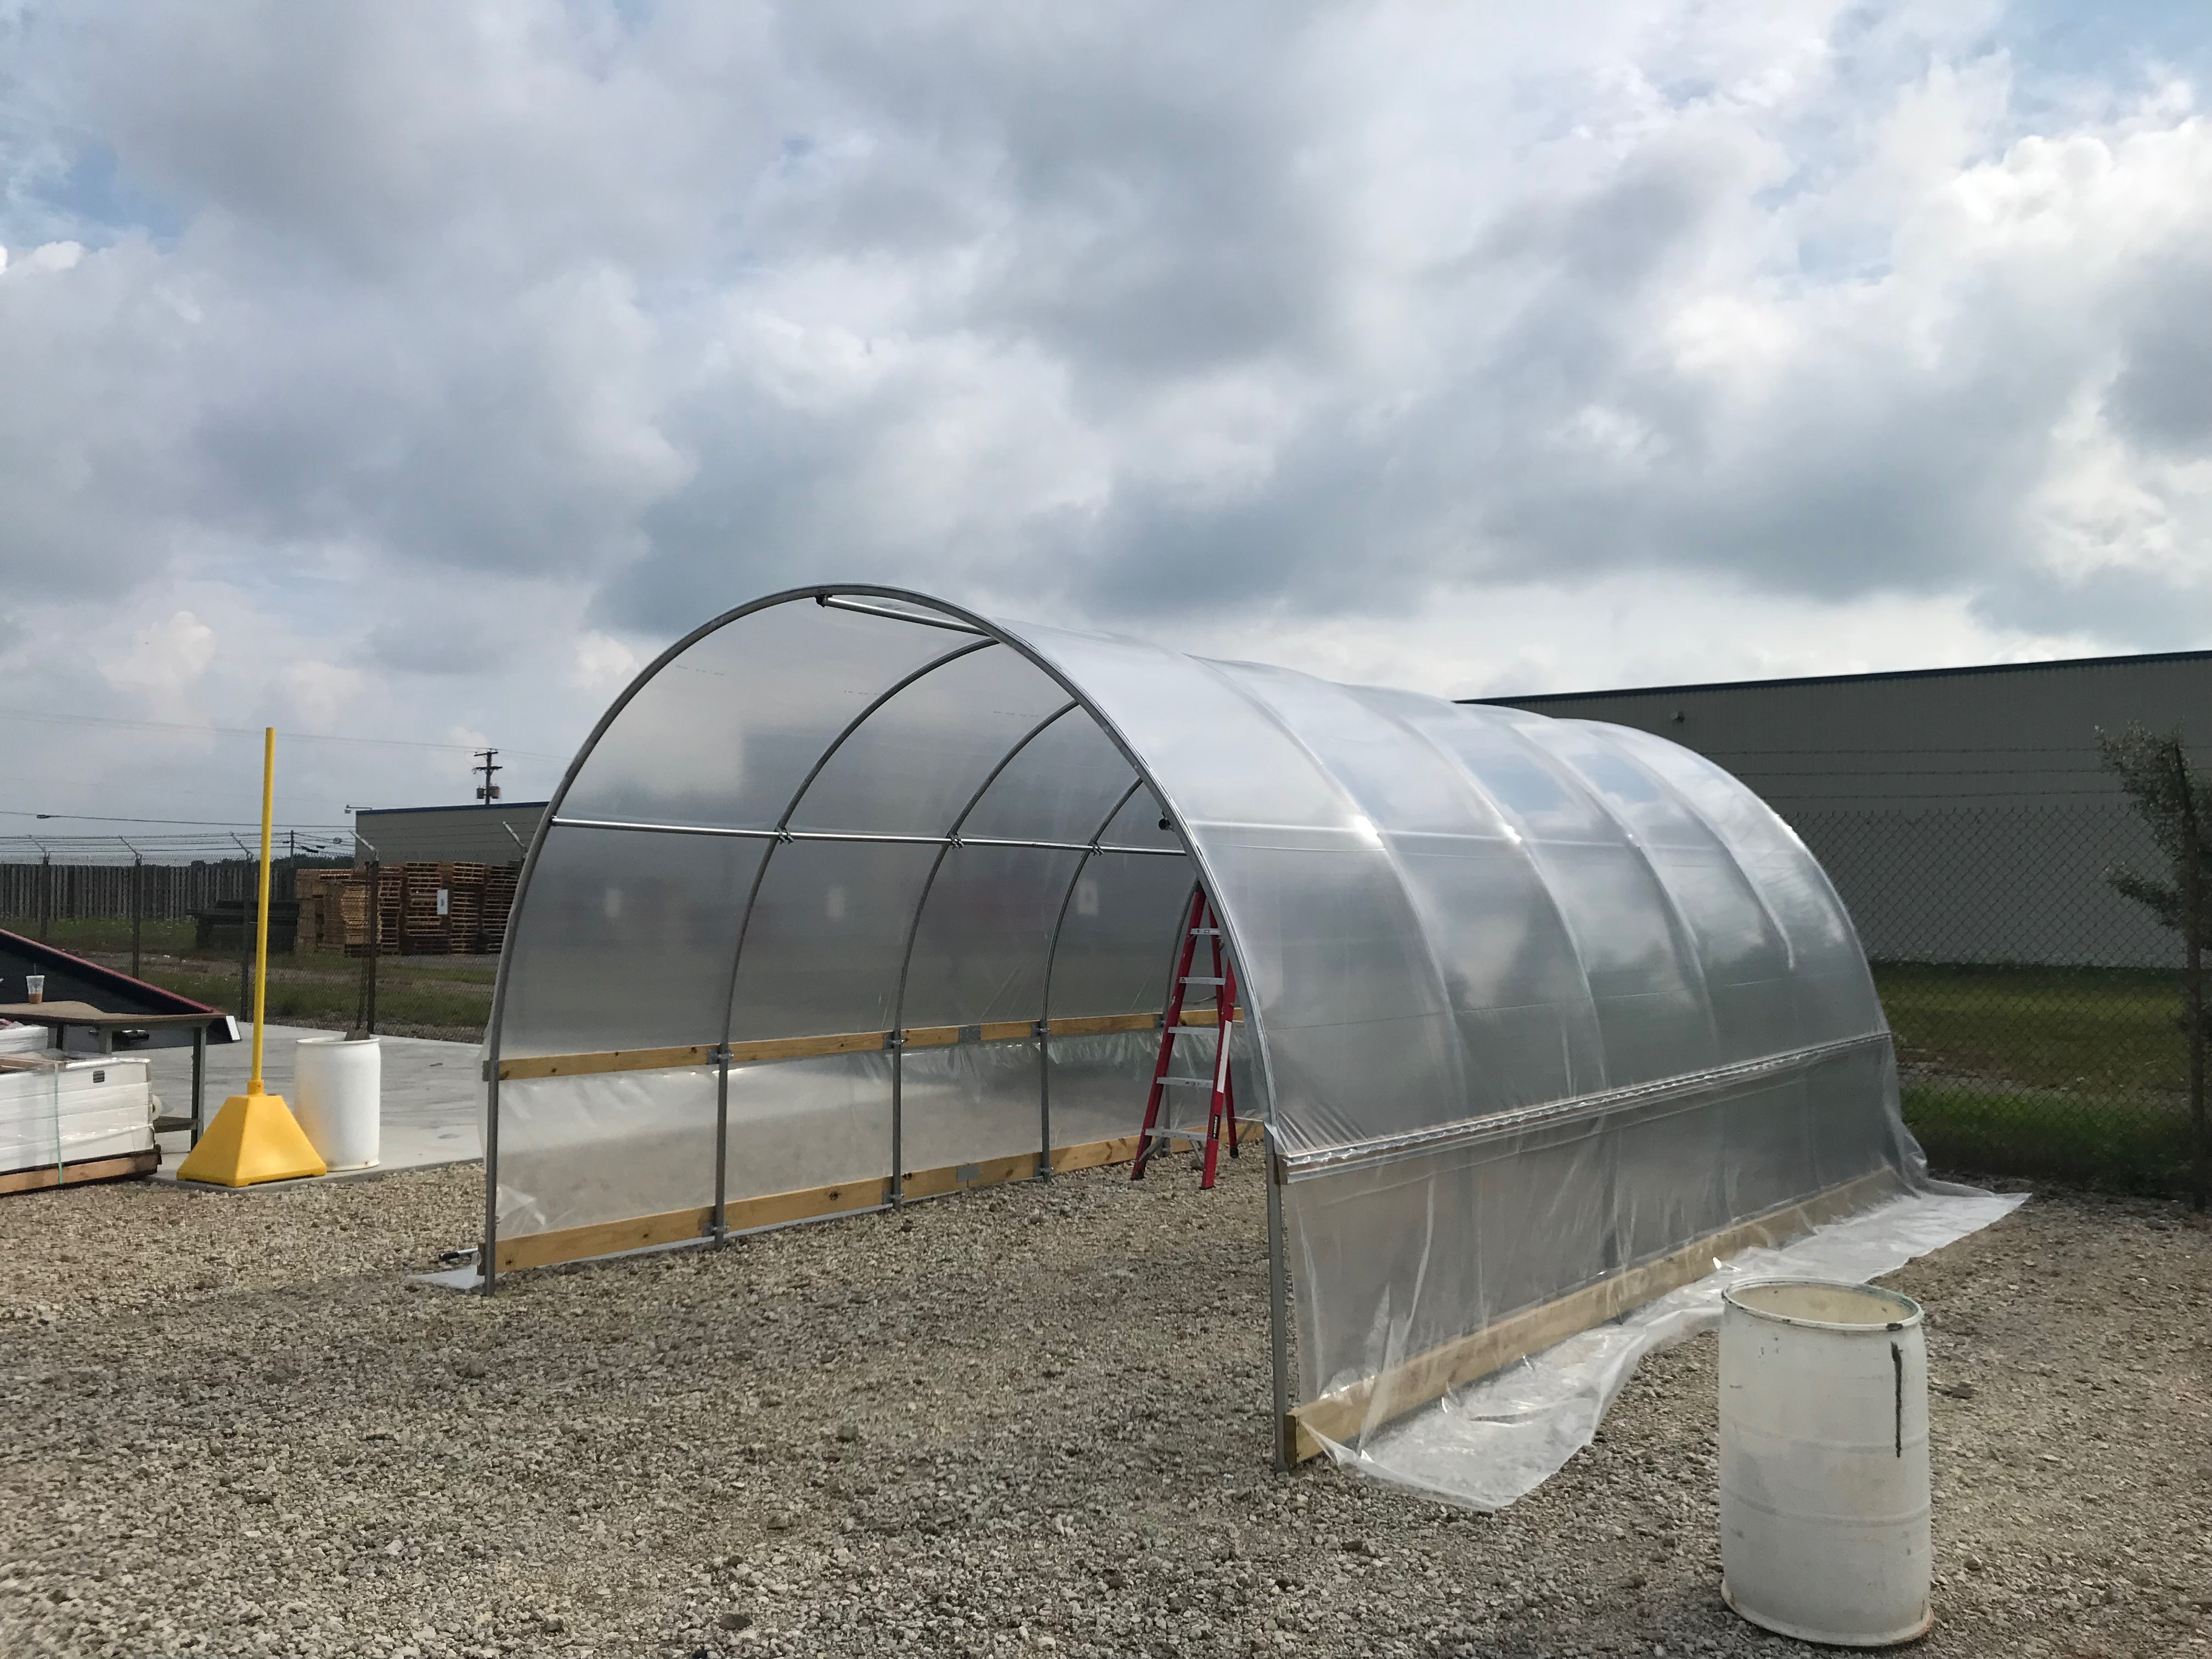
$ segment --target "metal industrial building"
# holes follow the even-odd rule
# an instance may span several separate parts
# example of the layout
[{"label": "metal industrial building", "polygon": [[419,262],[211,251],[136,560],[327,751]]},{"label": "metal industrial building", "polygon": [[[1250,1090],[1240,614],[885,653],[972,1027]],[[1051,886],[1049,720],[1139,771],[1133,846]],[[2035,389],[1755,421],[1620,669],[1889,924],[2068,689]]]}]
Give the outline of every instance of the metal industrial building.
[{"label": "metal industrial building", "polygon": [[2138,721],[2154,730],[2182,729],[2200,764],[2212,759],[2212,651],[1960,668],[1478,699],[1553,716],[1606,720],[1651,732],[1696,750],[1738,776],[1788,818],[1828,869],[1875,958],[2149,966],[2179,961],[2179,939],[2148,926],[2142,911],[2111,891],[2104,873],[2118,862],[2154,871],[2157,856],[2112,776],[2100,765],[2097,733]]},{"label": "metal industrial building", "polygon": [[388,863],[462,862],[501,865],[520,862],[536,831],[545,805],[544,801],[393,809],[360,809],[355,815],[357,860]]}]

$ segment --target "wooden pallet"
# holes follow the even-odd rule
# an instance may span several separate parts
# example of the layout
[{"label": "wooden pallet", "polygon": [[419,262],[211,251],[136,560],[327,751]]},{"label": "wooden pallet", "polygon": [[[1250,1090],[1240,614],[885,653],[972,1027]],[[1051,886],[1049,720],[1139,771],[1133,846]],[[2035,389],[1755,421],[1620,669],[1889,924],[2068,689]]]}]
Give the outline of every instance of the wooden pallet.
[{"label": "wooden pallet", "polygon": [[502,948],[519,878],[520,864],[490,866],[486,873],[483,905],[481,951],[498,953]]},{"label": "wooden pallet", "polygon": [[55,1165],[47,1165],[0,1173],[0,1194],[3,1194],[149,1175],[160,1167],[162,1154],[158,1147],[140,1152]]},{"label": "wooden pallet", "polygon": [[[382,866],[380,887],[373,898],[379,923],[380,952],[386,955],[471,954],[500,950],[514,897],[520,866],[458,862],[418,862]],[[301,872],[302,927],[313,905],[312,938],[319,949],[341,949],[355,957],[368,953],[371,896],[364,872]],[[447,914],[439,915],[435,898],[441,887],[448,894]],[[307,883],[309,874],[331,878]]]}]

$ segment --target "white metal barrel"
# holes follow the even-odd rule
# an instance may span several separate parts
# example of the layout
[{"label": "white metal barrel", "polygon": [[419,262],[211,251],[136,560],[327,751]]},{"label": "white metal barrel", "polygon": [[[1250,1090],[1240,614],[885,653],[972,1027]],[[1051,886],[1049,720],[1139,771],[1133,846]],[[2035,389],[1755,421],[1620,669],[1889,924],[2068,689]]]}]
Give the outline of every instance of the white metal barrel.
[{"label": "white metal barrel", "polygon": [[1725,1599],[1746,1620],[1790,1638],[1844,1646],[1881,1646],[1911,1640],[1932,1622],[1930,1507],[1925,1350],[1922,1310],[1909,1297],[1876,1287],[1800,1279],[1774,1279],[1737,1285],[1724,1293],[1720,1352],[1719,1506]]},{"label": "white metal barrel", "polygon": [[357,1040],[333,1036],[299,1039],[296,1043],[292,1108],[301,1127],[331,1171],[364,1168],[378,1164],[380,1155],[380,1046],[374,1037]]}]

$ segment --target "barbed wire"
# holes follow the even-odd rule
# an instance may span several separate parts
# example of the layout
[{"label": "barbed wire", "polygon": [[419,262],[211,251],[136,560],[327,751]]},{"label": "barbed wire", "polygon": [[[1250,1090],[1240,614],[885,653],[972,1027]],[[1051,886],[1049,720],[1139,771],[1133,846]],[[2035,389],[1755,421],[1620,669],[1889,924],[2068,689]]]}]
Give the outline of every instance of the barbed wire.
[{"label": "barbed wire", "polygon": [[[161,831],[133,836],[0,835],[0,863],[48,863],[77,865],[125,865],[138,862],[181,863],[251,860],[258,856],[258,827],[250,832],[222,833]],[[275,857],[352,858],[356,853],[352,831],[294,830],[279,828],[271,843]]]}]

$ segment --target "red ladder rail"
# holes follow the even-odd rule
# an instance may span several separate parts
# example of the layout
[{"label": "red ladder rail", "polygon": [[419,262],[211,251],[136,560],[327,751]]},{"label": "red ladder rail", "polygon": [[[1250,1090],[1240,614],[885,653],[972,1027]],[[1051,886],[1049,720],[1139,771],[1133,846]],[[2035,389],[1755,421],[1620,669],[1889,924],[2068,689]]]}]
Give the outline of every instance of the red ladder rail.
[{"label": "red ladder rail", "polygon": [[[1237,1130],[1230,1060],[1237,997],[1236,971],[1224,950],[1218,921],[1202,888],[1194,892],[1164,1015],[1161,1043],[1130,1178],[1141,1180],[1151,1157],[1170,1139],[1204,1143],[1202,1190],[1214,1186],[1223,1128],[1227,1127],[1231,1157],[1237,1157]],[[1215,1053],[1210,1077],[1183,1077],[1170,1073],[1176,1039],[1183,1033],[1209,1029],[1184,1024],[1188,987],[1194,982],[1211,984],[1216,989]],[[1206,1086],[1209,1090],[1206,1125],[1202,1137],[1195,1129],[1161,1124],[1166,1089],[1178,1086]],[[1212,975],[1203,978],[1191,975],[1198,939],[1208,938]]]}]

